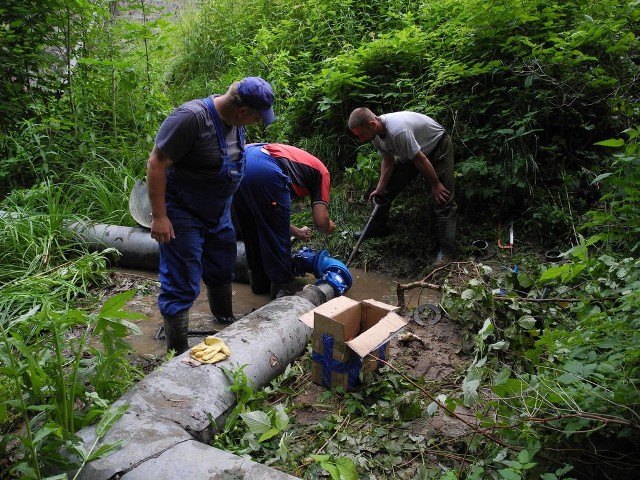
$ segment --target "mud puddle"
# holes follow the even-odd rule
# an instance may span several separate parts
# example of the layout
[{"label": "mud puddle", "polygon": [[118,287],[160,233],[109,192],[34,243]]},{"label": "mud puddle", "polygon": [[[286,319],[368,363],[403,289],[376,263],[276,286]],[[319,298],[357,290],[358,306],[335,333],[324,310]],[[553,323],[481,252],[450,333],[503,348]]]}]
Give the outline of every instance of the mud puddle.
[{"label": "mud puddle", "polygon": [[[158,338],[158,331],[162,325],[162,319],[157,304],[157,297],[159,290],[158,276],[156,272],[128,269],[117,269],[114,274],[114,279],[121,289],[135,288],[140,292],[127,304],[127,310],[145,315],[148,318],[135,321],[143,335],[130,335],[126,340],[132,345],[134,354],[144,357],[164,356],[166,349],[164,338]],[[397,305],[396,287],[398,283],[407,283],[407,278],[394,278],[373,272],[356,269],[350,269],[353,279],[353,285],[344,295],[357,301],[372,299],[393,305]],[[189,340],[191,346],[201,341],[203,335],[223,330],[225,325],[214,322],[211,316],[204,285],[202,285],[200,294],[190,312],[189,330],[193,332]],[[236,317],[241,317],[261,307],[270,302],[270,296],[253,294],[248,284],[235,282],[233,286],[233,304]],[[313,283],[317,280],[310,274],[304,279],[309,283]],[[413,299],[409,298],[407,304],[409,305]],[[194,332],[207,332],[199,335]]]}]

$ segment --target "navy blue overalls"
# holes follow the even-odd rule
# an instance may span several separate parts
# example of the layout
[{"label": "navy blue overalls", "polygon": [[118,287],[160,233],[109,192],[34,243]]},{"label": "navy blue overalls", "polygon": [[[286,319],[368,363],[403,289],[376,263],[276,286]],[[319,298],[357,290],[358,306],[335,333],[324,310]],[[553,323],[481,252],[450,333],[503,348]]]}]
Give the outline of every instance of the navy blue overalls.
[{"label": "navy blue overalls", "polygon": [[262,150],[263,143],[250,145],[245,148],[246,169],[245,176],[235,197],[234,202],[244,241],[248,267],[255,271],[264,271],[273,283],[283,283],[291,281],[293,268],[292,261],[290,227],[291,205],[291,179],[283,170],[278,160]]},{"label": "navy blue overalls", "polygon": [[[203,100],[208,109],[215,128],[222,159],[222,165],[218,174],[213,179],[199,180],[179,178],[171,168],[167,173],[165,199],[167,214],[174,228],[175,238],[166,244],[160,244],[159,276],[162,288],[158,298],[160,312],[164,315],[173,315],[192,306],[199,294],[201,278],[208,285],[215,286],[230,283],[233,279],[237,252],[236,237],[231,218],[231,207],[233,194],[237,189],[244,174],[245,165],[244,152],[238,161],[232,161],[228,156],[226,139],[221,122],[211,99],[207,97]],[[244,128],[238,127],[238,139],[240,150],[244,149]]]}]

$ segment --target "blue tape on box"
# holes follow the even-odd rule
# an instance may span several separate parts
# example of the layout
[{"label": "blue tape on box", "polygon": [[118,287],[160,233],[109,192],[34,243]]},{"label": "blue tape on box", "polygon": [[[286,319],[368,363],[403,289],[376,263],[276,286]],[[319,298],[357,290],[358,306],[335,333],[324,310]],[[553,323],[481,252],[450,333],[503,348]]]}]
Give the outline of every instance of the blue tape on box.
[{"label": "blue tape on box", "polygon": [[358,384],[359,373],[362,363],[359,357],[355,355],[349,362],[346,363],[333,359],[333,349],[335,340],[333,336],[323,334],[322,339],[324,350],[324,355],[314,351],[312,354],[312,361],[317,362],[322,368],[322,385],[330,389],[331,383],[331,373],[334,372],[343,374],[347,374],[347,384],[348,388],[352,388]]},{"label": "blue tape on box", "polygon": [[[378,348],[378,359],[381,360],[385,360],[386,362],[386,349],[387,343],[385,343]],[[378,361],[378,366],[380,367],[385,366],[383,362]]]},{"label": "blue tape on box", "polygon": [[[347,363],[341,362],[333,358],[333,349],[335,340],[333,336],[323,334],[322,339],[324,350],[324,355],[317,352],[312,352],[312,361],[318,363],[322,368],[322,385],[329,389],[331,385],[331,373],[334,372],[343,374],[347,373],[347,386],[349,390],[357,385],[359,378],[359,373],[362,366],[362,360],[356,355]],[[378,348],[378,359],[382,360],[386,360],[386,343]],[[383,362],[378,362],[378,366],[383,366]]]}]

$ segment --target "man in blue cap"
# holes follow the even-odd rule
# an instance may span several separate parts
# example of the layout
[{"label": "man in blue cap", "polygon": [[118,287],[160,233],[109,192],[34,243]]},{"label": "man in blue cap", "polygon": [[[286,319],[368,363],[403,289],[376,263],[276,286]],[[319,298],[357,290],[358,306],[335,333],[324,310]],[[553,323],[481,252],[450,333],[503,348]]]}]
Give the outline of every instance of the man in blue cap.
[{"label": "man in blue cap", "polygon": [[180,354],[188,349],[188,334],[189,310],[200,293],[200,281],[205,282],[210,308],[216,322],[229,324],[234,321],[232,302],[232,283],[236,258],[236,237],[231,218],[232,197],[244,174],[245,165],[244,148],[244,126],[260,122],[268,126],[276,119],[273,110],[274,95],[270,84],[260,77],[248,77],[231,85],[225,94],[188,101],[172,112],[161,125],[155,139],[155,144],[147,162],[147,184],[152,213],[151,235],[160,245],[159,275],[161,287],[158,303],[163,318],[167,349]]}]

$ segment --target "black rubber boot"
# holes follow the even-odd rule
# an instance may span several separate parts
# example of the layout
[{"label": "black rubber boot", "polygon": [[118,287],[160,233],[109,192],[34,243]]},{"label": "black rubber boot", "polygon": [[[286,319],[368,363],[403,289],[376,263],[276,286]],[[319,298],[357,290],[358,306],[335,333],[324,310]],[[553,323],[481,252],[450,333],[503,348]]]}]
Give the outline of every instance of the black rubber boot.
[{"label": "black rubber boot", "polygon": [[257,294],[265,294],[270,292],[271,281],[270,280],[264,271],[258,270],[248,270],[249,277],[249,281],[252,293]]},{"label": "black rubber boot", "polygon": [[443,218],[438,218],[438,230],[439,250],[436,257],[435,264],[444,264],[453,261],[455,254],[456,217],[445,217]]},{"label": "black rubber boot", "polygon": [[164,330],[167,346],[167,352],[174,350],[176,355],[179,355],[185,352],[188,348],[188,335],[189,309],[178,312],[176,315],[163,315]]},{"label": "black rubber boot", "polygon": [[232,283],[213,286],[207,285],[207,296],[210,309],[215,321],[222,324],[230,324],[236,321],[236,320],[233,314],[232,295]]}]

